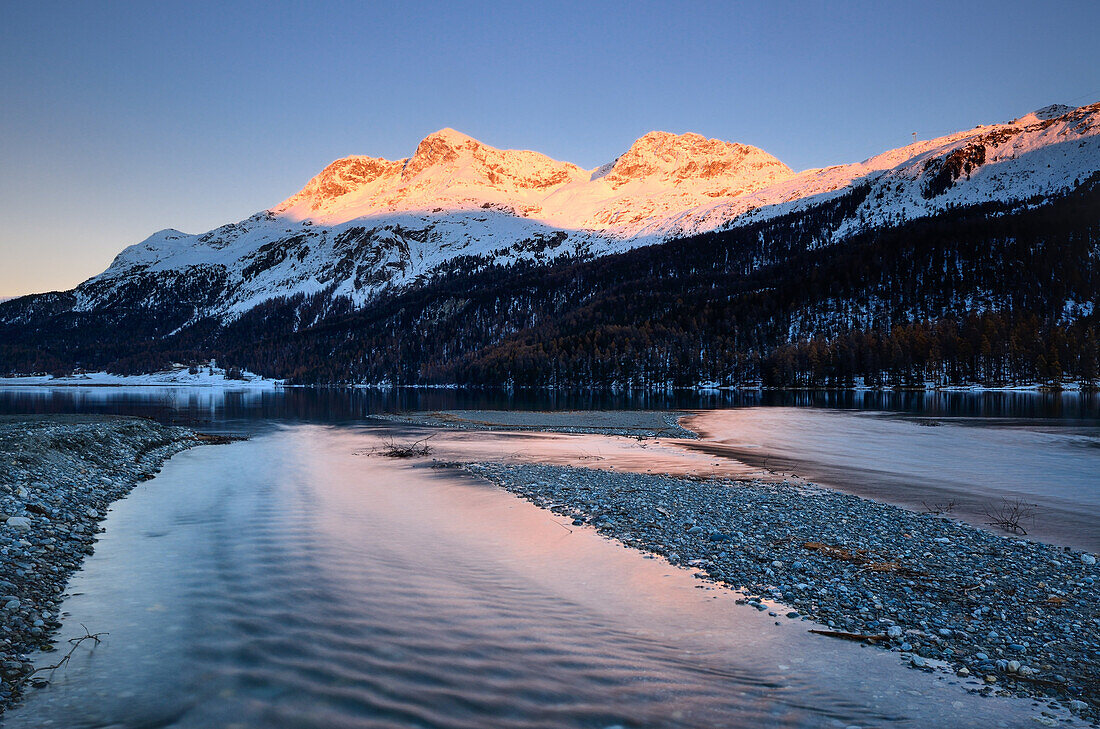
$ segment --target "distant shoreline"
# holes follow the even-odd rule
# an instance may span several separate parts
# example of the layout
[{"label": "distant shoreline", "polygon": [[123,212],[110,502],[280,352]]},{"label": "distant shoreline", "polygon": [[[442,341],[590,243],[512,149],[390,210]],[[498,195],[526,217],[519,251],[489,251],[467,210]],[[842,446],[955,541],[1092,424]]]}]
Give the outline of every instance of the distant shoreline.
[{"label": "distant shoreline", "polygon": [[227,378],[225,369],[202,366],[193,373],[186,367],[138,375],[118,375],[101,371],[63,377],[55,377],[51,375],[21,375],[0,377],[0,387],[43,387],[50,388],[73,387],[193,387],[235,389],[275,389],[282,386],[281,381],[264,378],[249,372],[242,373],[242,378]]},{"label": "distant shoreline", "polygon": [[193,387],[235,389],[349,389],[380,391],[398,390],[509,391],[548,392],[586,392],[651,394],[677,392],[698,393],[779,392],[896,393],[941,393],[976,394],[989,393],[1074,394],[1091,395],[1100,393],[1100,386],[1083,386],[1079,383],[1067,383],[1057,386],[1036,383],[1004,386],[962,385],[894,386],[871,387],[863,386],[837,387],[773,387],[754,384],[739,386],[703,386],[631,387],[604,386],[596,387],[570,387],[455,384],[380,384],[330,383],[296,384],[250,374],[249,379],[209,378],[191,380],[159,376],[163,373],[138,375],[111,375],[102,372],[59,378],[48,375],[19,375],[0,377],[0,387],[37,387],[52,388],[75,387]]}]

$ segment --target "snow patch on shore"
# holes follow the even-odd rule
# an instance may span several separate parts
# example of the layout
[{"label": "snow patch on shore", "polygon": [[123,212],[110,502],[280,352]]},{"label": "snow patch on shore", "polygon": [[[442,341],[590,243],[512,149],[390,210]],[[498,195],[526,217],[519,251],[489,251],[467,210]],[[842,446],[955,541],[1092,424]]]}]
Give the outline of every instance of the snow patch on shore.
[{"label": "snow patch on shore", "polygon": [[45,386],[49,387],[70,386],[153,386],[208,387],[226,389],[275,389],[282,386],[282,381],[265,378],[248,371],[242,371],[239,379],[229,379],[225,369],[203,365],[193,374],[186,365],[175,365],[171,368],[151,373],[138,375],[121,375],[104,372],[92,372],[59,377],[51,375],[31,375],[8,377],[0,377],[0,386]]}]

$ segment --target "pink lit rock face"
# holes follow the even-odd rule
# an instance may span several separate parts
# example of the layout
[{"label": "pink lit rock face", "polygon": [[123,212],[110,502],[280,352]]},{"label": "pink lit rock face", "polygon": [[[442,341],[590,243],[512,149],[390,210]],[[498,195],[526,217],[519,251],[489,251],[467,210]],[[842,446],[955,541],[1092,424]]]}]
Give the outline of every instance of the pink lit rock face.
[{"label": "pink lit rock face", "polygon": [[451,129],[443,129],[422,140],[412,157],[396,161],[355,156],[335,161],[309,182],[303,190],[272,209],[277,215],[296,220],[309,219],[320,224],[338,224],[357,218],[387,212],[431,211],[440,207],[450,210],[490,203],[513,205],[524,202],[533,203],[550,191],[564,184],[586,178],[586,173],[575,165],[556,161],[536,152],[496,149]]},{"label": "pink lit rock face", "polygon": [[331,163],[300,192],[271,210],[282,217],[330,225],[388,212],[399,212],[473,209],[491,205],[561,228],[606,230],[617,235],[633,235],[639,223],[699,205],[719,197],[734,197],[791,177],[794,173],[782,162],[758,148],[688,134],[650,133],[637,140],[624,154],[605,167],[589,170],[530,151],[498,150],[451,129],[443,129],[422,140],[412,157],[394,162],[362,157],[350,157]]},{"label": "pink lit rock face", "polygon": [[219,293],[195,315],[232,318],[271,298],[296,294],[343,296],[359,307],[383,292],[428,280],[460,262],[466,269],[523,262],[544,263],[566,255],[598,256],[808,209],[865,186],[867,192],[852,212],[823,234],[821,245],[833,244],[859,231],[933,215],[950,208],[992,202],[1018,202],[1069,191],[1100,170],[1100,103],[1078,108],[1048,107],[1007,123],[987,125],[890,150],[862,162],[796,172],[762,149],[691,134],[650,132],[614,160],[590,171],[533,151],[498,149],[448,128],[422,139],[410,158],[393,161],[363,156],[346,157],[329,164],[298,193],[265,211],[198,236],[166,229],[121,252],[107,271],[76,288],[76,311],[107,305],[127,285],[178,286],[186,282],[215,281]]}]

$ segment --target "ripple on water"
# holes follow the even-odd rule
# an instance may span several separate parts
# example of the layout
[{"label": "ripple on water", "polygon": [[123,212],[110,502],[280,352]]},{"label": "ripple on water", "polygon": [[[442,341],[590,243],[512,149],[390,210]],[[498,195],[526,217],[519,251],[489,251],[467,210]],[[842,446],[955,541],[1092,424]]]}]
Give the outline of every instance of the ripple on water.
[{"label": "ripple on water", "polygon": [[735,606],[731,592],[697,588],[690,573],[644,558],[585,529],[562,530],[544,510],[454,473],[350,455],[373,437],[358,431],[301,426],[277,430],[245,443],[188,452],[171,461],[159,477],[116,506],[96,553],[72,587],[66,631],[82,623],[112,633],[99,649],[79,653],[68,670],[9,716],[7,727],[479,727],[733,726],[820,727],[855,725],[991,726],[1025,716],[1019,703],[980,700],[922,673],[902,669],[894,656],[806,636],[796,622],[774,627],[772,618]]}]

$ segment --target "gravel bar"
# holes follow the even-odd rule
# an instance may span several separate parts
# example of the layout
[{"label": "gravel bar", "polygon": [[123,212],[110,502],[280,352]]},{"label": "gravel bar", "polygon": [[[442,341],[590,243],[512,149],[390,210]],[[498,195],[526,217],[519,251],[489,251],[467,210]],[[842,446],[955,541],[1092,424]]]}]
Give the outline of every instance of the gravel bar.
[{"label": "gravel bar", "polygon": [[669,411],[528,411],[468,410],[439,411],[373,415],[369,418],[412,425],[479,431],[533,431],[609,435],[643,438],[663,437],[697,439],[697,433],[679,426],[679,419],[691,413]]},{"label": "gravel bar", "polygon": [[200,435],[180,427],[167,427],[146,419],[106,416],[0,416],[0,712],[30,686],[42,685],[46,674],[36,674],[27,654],[37,650],[53,651],[52,636],[61,625],[58,611],[68,579],[92,550],[109,505],[129,492],[138,482],[150,479],[172,455],[198,444],[226,442],[224,437]]},{"label": "gravel bar", "polygon": [[465,469],[573,521],[575,527],[589,526],[632,547],[663,555],[673,564],[696,569],[696,576],[744,591],[743,603],[776,616],[777,621],[813,620],[828,627],[835,637],[863,641],[900,652],[902,660],[914,668],[931,672],[937,664],[960,676],[969,690],[986,694],[1006,692],[1061,704],[1094,724],[1100,716],[1100,576],[1094,555],[1003,536],[939,516],[927,515],[806,484],[695,479],[558,466],[475,463]]}]

